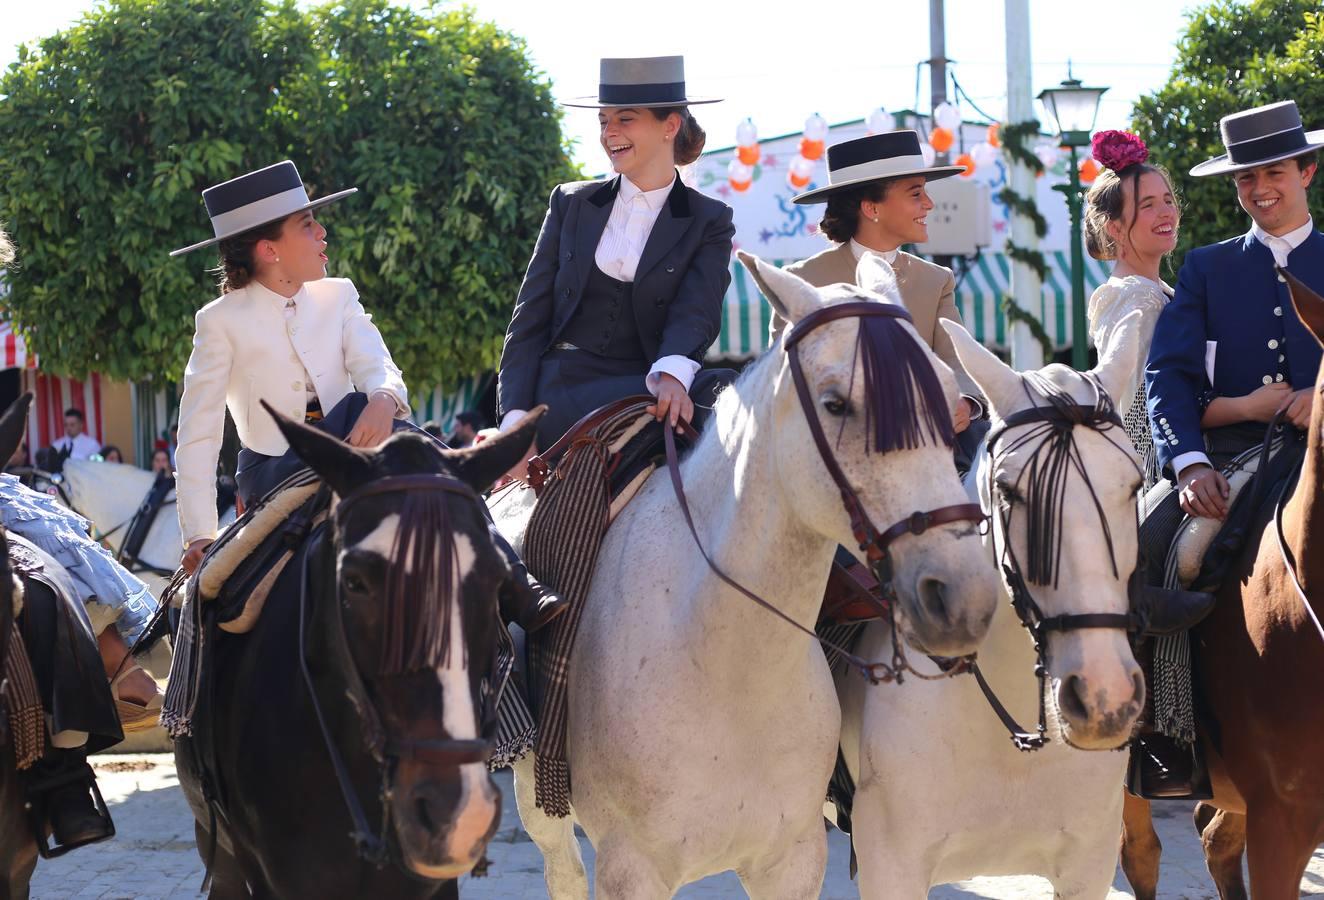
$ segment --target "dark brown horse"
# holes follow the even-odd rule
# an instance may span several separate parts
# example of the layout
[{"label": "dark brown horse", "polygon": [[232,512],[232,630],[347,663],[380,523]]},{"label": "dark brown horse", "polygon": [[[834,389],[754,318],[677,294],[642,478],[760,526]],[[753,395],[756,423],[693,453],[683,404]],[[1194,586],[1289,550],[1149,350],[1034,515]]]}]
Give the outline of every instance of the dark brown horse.
[{"label": "dark brown horse", "polygon": [[515,429],[469,449],[445,452],[421,434],[399,432],[374,451],[361,451],[305,425],[276,417],[295,452],[335,491],[331,519],[277,581],[252,632],[237,636],[208,629],[208,682],[195,715],[193,736],[175,742],[180,780],[194,812],[199,851],[211,868],[215,897],[327,898],[346,897],[432,898],[457,896],[456,879],[479,863],[500,819],[500,796],[486,769],[498,618],[497,596],[509,577],[509,567],[491,541],[478,494],[523,457],[534,437],[538,414]]},{"label": "dark brown horse", "polygon": [[[1324,696],[1319,689],[1324,682],[1324,478],[1324,364],[1315,384],[1306,455],[1297,483],[1259,537],[1249,542],[1243,557],[1220,590],[1216,609],[1192,634],[1195,684],[1202,701],[1201,735],[1207,749],[1215,799],[1197,806],[1195,817],[1211,874],[1223,900],[1247,898],[1241,872],[1242,851],[1247,856],[1252,896],[1258,900],[1296,900],[1301,880],[1315,848],[1324,840]],[[1139,900],[1155,897],[1160,849],[1146,802],[1127,797],[1121,862]],[[1315,338],[1324,344],[1324,299],[1287,274],[1296,313]]]}]

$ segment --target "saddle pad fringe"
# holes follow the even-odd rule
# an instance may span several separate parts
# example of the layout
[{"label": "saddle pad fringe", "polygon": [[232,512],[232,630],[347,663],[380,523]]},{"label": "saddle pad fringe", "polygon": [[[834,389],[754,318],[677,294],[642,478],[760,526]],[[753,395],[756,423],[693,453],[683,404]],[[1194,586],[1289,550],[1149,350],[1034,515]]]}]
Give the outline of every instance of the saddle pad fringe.
[{"label": "saddle pad fringe", "polygon": [[533,576],[562,593],[569,606],[568,611],[529,638],[531,685],[538,716],[535,775],[535,803],[553,818],[570,815],[571,779],[566,750],[569,663],[610,513],[609,452],[612,446],[623,444],[647,422],[640,423],[642,405],[624,411],[603,424],[591,440],[577,442],[562,459],[543,490],[529,522],[524,541],[524,560]]},{"label": "saddle pad fringe", "polygon": [[45,722],[40,695],[27,651],[16,623],[11,627],[8,650],[5,661],[3,686],[0,692],[3,696],[17,769],[22,770],[29,768],[42,757],[45,747]]}]

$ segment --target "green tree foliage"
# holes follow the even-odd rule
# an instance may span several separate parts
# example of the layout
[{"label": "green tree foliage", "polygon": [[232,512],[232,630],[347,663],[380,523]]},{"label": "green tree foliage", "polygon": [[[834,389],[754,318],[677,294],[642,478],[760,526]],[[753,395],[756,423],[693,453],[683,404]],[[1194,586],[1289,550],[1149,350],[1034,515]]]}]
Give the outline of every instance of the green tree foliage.
[{"label": "green tree foliage", "polygon": [[[1178,43],[1178,58],[1166,84],[1155,93],[1137,101],[1132,128],[1148,142],[1152,160],[1168,169],[1182,198],[1184,210],[1179,245],[1173,259],[1175,273],[1186,250],[1245,233],[1250,220],[1239,206],[1230,177],[1191,178],[1188,173],[1194,165],[1224,152],[1218,120],[1232,112],[1285,99],[1296,100],[1307,127],[1324,127],[1324,87],[1316,77],[1324,57],[1324,41],[1318,0],[1217,0],[1192,11],[1186,32]],[[1312,206],[1316,221],[1324,221],[1324,209],[1318,189],[1313,191]]]},{"label": "green tree foliage", "polygon": [[188,354],[193,312],[216,295],[212,250],[170,260],[167,251],[210,234],[199,194],[204,187],[283,158],[294,159],[314,195],[354,184],[361,192],[318,213],[329,231],[331,274],[352,277],[412,385],[444,384],[495,365],[509,312],[553,184],[573,178],[548,84],[532,68],[522,42],[463,11],[418,13],[378,0],[349,0],[304,12],[288,0],[114,0],[62,33],[23,50],[0,83],[0,212],[20,251],[5,304],[49,370],[77,375],[91,370],[130,379],[178,378]]}]

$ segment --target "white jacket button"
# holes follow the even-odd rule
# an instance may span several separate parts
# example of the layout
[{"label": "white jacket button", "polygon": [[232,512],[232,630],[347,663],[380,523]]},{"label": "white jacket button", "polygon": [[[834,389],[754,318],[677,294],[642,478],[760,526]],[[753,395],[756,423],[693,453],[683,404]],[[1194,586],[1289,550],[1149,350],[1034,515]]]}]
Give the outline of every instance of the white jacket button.
[{"label": "white jacket button", "polygon": [[303,382],[297,381],[292,383],[292,389],[296,391],[303,390],[304,386]]}]

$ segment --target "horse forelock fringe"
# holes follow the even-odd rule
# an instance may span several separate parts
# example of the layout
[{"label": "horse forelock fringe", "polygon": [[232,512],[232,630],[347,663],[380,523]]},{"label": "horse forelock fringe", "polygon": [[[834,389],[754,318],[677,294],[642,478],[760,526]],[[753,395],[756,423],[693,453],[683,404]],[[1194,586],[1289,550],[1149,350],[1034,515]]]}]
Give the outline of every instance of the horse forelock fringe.
[{"label": "horse forelock fringe", "polygon": [[406,493],[399,513],[400,519],[388,568],[383,620],[382,675],[395,675],[435,668],[448,664],[451,645],[451,616],[458,565],[455,541],[444,491],[418,491]]},{"label": "horse forelock fringe", "polygon": [[868,452],[886,453],[895,450],[917,448],[927,441],[951,448],[955,441],[955,432],[945,392],[925,349],[897,318],[864,315],[859,321],[856,349],[864,377],[866,446]]}]

